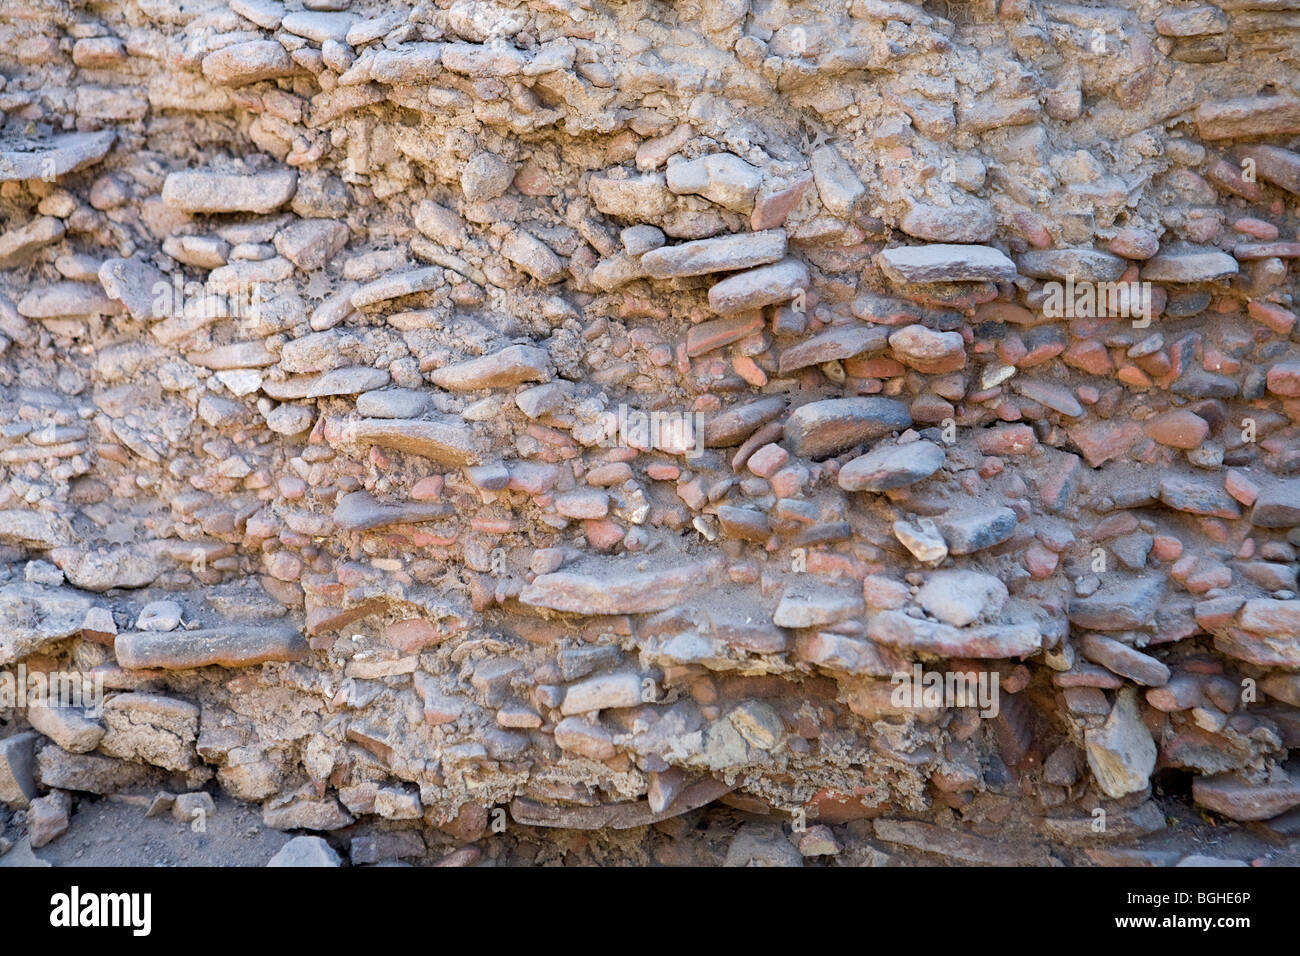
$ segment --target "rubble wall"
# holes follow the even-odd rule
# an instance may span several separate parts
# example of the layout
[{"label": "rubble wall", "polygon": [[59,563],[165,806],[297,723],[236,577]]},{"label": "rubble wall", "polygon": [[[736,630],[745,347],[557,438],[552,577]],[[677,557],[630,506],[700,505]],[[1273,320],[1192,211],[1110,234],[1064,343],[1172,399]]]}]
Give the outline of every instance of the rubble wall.
[{"label": "rubble wall", "polygon": [[[103,690],[103,708],[34,707],[0,693],[0,794],[16,826],[67,807],[64,794],[215,790],[260,805],[267,827],[332,833],[370,819],[473,844],[503,825],[633,834],[712,804],[855,833],[976,862],[1042,862],[1048,850],[1160,832],[1172,800],[1236,821],[1270,820],[1300,802],[1287,754],[1299,742],[1300,350],[1294,307],[1300,165],[1300,2],[1287,0],[1081,5],[1053,2],[696,2],[260,0],[7,0],[0,9],[0,665],[8,675],[76,674]],[[1032,850],[985,839],[1016,827]]]}]

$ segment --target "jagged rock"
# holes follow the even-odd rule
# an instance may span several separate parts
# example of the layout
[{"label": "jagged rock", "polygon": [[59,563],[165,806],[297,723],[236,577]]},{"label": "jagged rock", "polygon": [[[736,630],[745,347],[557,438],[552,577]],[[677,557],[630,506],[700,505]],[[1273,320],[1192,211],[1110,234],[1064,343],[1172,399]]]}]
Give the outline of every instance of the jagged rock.
[{"label": "jagged rock", "polygon": [[1271,482],[1260,489],[1255,499],[1250,515],[1250,523],[1256,527],[1269,528],[1289,528],[1300,525],[1300,480]]},{"label": "jagged rock", "polygon": [[856,203],[866,192],[865,187],[853,169],[834,146],[827,144],[814,151],[811,157],[811,166],[817,190],[823,204],[835,216],[846,219],[852,216]]},{"label": "jagged rock", "polygon": [[106,732],[100,743],[100,751],[111,757],[138,761],[176,771],[186,771],[197,764],[197,755],[194,750],[199,724],[199,708],[192,703],[152,694],[129,693],[115,696],[104,705],[103,712]]},{"label": "jagged rock", "polygon": [[723,865],[727,867],[799,867],[803,865],[802,854],[789,842],[781,828],[750,823],[741,827],[729,846]]},{"label": "jagged rock", "polygon": [[971,554],[992,547],[1009,539],[1015,532],[1018,522],[1015,512],[1008,508],[970,508],[961,511],[949,512],[937,521],[950,554],[959,555]]},{"label": "jagged rock", "polygon": [[747,214],[752,208],[762,179],[761,171],[733,154],[717,153],[691,160],[669,163],[666,174],[666,185],[671,192],[679,194],[697,194],[727,208]]},{"label": "jagged rock", "polygon": [[1125,575],[1119,580],[1108,580],[1091,596],[1073,599],[1069,604],[1068,614],[1070,622],[1080,628],[1104,631],[1119,631],[1149,627],[1154,623],[1156,609],[1165,589],[1165,578],[1161,575],[1148,575],[1135,578]]},{"label": "jagged rock", "polygon": [[964,627],[982,618],[996,614],[1000,611],[1008,596],[1006,586],[996,578],[979,572],[963,570],[935,571],[927,576],[926,582],[917,595],[917,600],[926,613],[944,623],[957,627]]},{"label": "jagged rock", "polygon": [[35,743],[38,739],[38,734],[29,731],[11,735],[0,739],[0,801],[12,807],[26,808],[40,793],[32,768]]},{"label": "jagged rock", "polygon": [[948,556],[947,544],[933,521],[927,517],[922,519],[900,521],[893,523],[892,530],[895,536],[917,560],[929,564],[936,564]]},{"label": "jagged rock", "polygon": [[341,867],[341,859],[334,849],[320,837],[310,836],[296,836],[287,841],[267,863],[266,867]]},{"label": "jagged rock", "polygon": [[66,832],[70,824],[71,796],[64,791],[56,790],[31,802],[28,812],[28,824],[30,841],[33,848],[45,846]]},{"label": "jagged rock", "polygon": [[1084,735],[1088,764],[1102,791],[1114,799],[1145,789],[1156,764],[1157,748],[1150,732],[1142,721],[1136,701],[1135,690],[1126,687],[1118,693],[1112,710],[1102,728],[1086,730]]}]

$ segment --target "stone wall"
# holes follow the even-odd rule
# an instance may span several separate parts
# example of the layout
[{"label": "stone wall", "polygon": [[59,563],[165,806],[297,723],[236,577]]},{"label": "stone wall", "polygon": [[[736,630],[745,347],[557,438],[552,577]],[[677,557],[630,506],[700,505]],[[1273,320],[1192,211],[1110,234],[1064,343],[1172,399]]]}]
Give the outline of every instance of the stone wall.
[{"label": "stone wall", "polygon": [[[0,665],[20,695],[34,674],[102,681],[103,709],[29,706],[0,688],[0,790],[14,834],[66,826],[70,794],[218,791],[260,805],[266,827],[332,833],[379,821],[463,848],[514,826],[681,836],[670,822],[709,804],[781,821],[810,859],[860,837],[976,863],[1029,862],[1157,832],[1180,802],[1233,821],[1269,821],[1300,802],[1287,751],[1299,742],[1300,352],[1294,307],[1300,177],[1300,1],[1088,6],[1053,2],[690,2],[290,0],[7,0],[0,15]],[[799,859],[799,851],[740,832],[727,861]]]}]

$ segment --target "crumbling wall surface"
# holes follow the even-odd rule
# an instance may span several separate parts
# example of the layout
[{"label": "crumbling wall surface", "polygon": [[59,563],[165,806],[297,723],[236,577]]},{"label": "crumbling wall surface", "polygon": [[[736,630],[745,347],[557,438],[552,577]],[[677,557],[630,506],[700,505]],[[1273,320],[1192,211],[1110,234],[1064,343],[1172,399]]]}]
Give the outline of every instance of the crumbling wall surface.
[{"label": "crumbling wall surface", "polygon": [[[66,824],[67,794],[216,790],[260,805],[267,827],[328,833],[373,820],[470,844],[500,825],[673,834],[672,820],[711,803],[787,817],[808,856],[828,854],[846,831],[971,862],[1028,862],[1159,831],[1178,799],[1234,821],[1272,820],[1300,803],[1287,749],[1299,742],[1300,351],[1294,308],[1300,156],[1300,2],[1221,0],[1218,4],[713,0],[707,2],[259,0],[6,0],[0,8],[0,612],[0,668],[103,681],[102,710],[0,703],[0,794],[16,827]],[[748,833],[731,844],[730,863],[790,856]]]}]

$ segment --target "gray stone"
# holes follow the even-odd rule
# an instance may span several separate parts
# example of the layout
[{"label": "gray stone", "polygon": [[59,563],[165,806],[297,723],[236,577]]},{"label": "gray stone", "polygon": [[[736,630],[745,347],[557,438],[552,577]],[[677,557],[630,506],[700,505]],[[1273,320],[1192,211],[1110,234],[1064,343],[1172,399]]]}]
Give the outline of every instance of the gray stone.
[{"label": "gray stone", "polygon": [[952,555],[971,554],[999,544],[1009,539],[1015,532],[1018,522],[1015,512],[1005,507],[967,507],[962,510],[946,514],[936,522]]},{"label": "gray stone", "polygon": [[910,485],[935,473],[944,464],[945,456],[944,448],[927,441],[916,441],[907,444],[879,446],[866,454],[850,461],[841,468],[837,478],[840,487],[848,491],[881,492]]},{"label": "gray stone", "polygon": [[833,328],[790,346],[781,352],[779,360],[779,373],[785,375],[806,367],[882,351],[888,346],[890,327],[879,325],[846,325]]},{"label": "gray stone", "polygon": [[1147,628],[1154,624],[1156,610],[1165,588],[1165,579],[1162,573],[1136,577],[1125,574],[1108,576],[1101,588],[1092,595],[1071,600],[1068,610],[1069,621],[1077,627],[1103,631],[1118,631]]},{"label": "gray stone", "polygon": [[135,626],[139,631],[171,631],[180,625],[183,610],[178,603],[168,600],[150,602],[143,608],[137,618]]},{"label": "gray stone", "polygon": [[865,606],[860,591],[793,585],[785,591],[773,616],[773,622],[780,627],[805,628],[829,625],[861,613]]},{"label": "gray stone", "polygon": [[795,455],[817,459],[829,457],[863,443],[906,429],[913,423],[905,405],[901,401],[877,397],[855,397],[817,401],[800,406],[791,413],[784,426],[784,437]]},{"label": "gray stone", "polygon": [[1032,250],[1021,254],[1016,258],[1018,270],[1021,274],[1038,278],[1064,281],[1071,278],[1077,282],[1113,282],[1119,280],[1129,265],[1126,260],[1116,255],[1088,248],[1067,248],[1069,249]]},{"label": "gray stone", "polygon": [[34,748],[39,736],[36,732],[26,731],[0,739],[0,802],[21,809],[27,807],[40,793],[33,771]]},{"label": "gray stone", "polygon": [[1178,283],[1192,283],[1214,281],[1234,275],[1239,271],[1237,261],[1229,254],[1216,249],[1207,249],[1191,247],[1166,249],[1144,263],[1140,275],[1143,281]]}]

